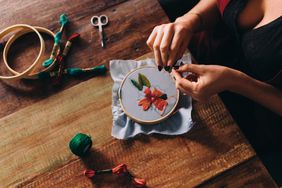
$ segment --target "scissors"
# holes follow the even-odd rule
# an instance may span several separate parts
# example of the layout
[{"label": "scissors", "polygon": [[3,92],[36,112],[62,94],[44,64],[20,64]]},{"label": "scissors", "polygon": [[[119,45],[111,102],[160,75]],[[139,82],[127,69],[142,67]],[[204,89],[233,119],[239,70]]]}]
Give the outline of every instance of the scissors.
[{"label": "scissors", "polygon": [[99,30],[99,34],[101,42],[101,46],[104,48],[105,46],[104,41],[103,26],[106,26],[108,23],[108,17],[106,15],[103,15],[99,16],[93,16],[91,19],[91,24],[96,27],[98,27]]}]

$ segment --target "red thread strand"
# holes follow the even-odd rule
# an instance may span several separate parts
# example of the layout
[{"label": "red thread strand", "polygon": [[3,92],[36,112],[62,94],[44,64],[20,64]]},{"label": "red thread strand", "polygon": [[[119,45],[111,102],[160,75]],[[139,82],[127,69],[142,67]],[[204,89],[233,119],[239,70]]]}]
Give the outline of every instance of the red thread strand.
[{"label": "red thread strand", "polygon": [[81,36],[80,35],[79,33],[75,33],[71,35],[67,40],[71,42],[72,42]]}]

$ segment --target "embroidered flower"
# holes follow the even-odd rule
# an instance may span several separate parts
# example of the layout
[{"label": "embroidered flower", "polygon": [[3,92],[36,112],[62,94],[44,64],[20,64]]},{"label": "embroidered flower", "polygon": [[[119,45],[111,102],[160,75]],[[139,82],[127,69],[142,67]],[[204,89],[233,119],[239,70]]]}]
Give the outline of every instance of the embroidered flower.
[{"label": "embroidered flower", "polygon": [[138,103],[139,106],[142,106],[143,110],[146,111],[149,109],[152,104],[160,111],[163,112],[168,103],[167,102],[167,95],[163,93],[159,90],[155,88],[154,88],[152,92],[148,87],[144,90],[145,98],[141,99]]}]

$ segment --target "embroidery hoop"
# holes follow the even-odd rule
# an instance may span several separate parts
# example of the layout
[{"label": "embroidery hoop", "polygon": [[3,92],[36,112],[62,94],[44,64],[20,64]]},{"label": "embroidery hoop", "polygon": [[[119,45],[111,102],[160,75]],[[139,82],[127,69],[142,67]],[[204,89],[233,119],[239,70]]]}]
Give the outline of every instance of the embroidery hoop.
[{"label": "embroidery hoop", "polygon": [[[148,68],[152,68],[158,71],[155,66],[143,66],[129,72],[124,78],[122,81],[122,82],[118,91],[118,96],[120,103],[122,109],[125,114],[131,119],[141,124],[147,124],[151,125],[160,123],[161,122],[170,117],[174,113],[179,101],[180,94],[179,90],[175,88],[176,90],[176,99],[174,104],[170,111],[163,116],[157,119],[149,121],[143,120],[135,116],[134,116],[126,110],[126,108],[123,103],[122,96],[122,89],[127,79],[129,79],[129,76],[133,74],[135,72],[141,69]],[[170,77],[172,82],[174,83],[175,82],[172,76],[168,76]],[[139,107],[141,108],[140,105]],[[137,106],[137,103],[136,104]]]},{"label": "embroidery hoop", "polygon": [[[11,68],[7,61],[7,58],[10,48],[15,41],[19,38],[29,33],[33,32],[35,31],[30,29],[32,28],[23,28],[20,30],[10,38],[7,42],[3,51],[3,57],[4,63],[7,69],[15,75],[20,75],[23,73],[20,73]],[[32,72],[35,67],[35,65],[32,69],[29,74],[25,75],[22,77],[21,78],[35,79],[37,74],[40,72],[46,72],[51,70],[54,68],[56,59],[54,60],[51,65],[49,65],[46,69],[45,67],[42,71],[36,72]],[[54,38],[55,34],[51,31],[48,29],[42,27],[34,26],[30,26],[33,28],[40,34],[40,33],[44,33]],[[43,55],[42,54],[36,63],[36,65],[42,61],[43,59],[42,60]]]},{"label": "embroidery hoop", "polygon": [[[3,39],[4,37],[12,32],[16,31],[19,29],[23,29],[25,28],[31,30],[36,33],[39,39],[40,43],[40,50],[38,55],[35,61],[24,71],[18,74],[11,76],[1,76],[0,74],[0,79],[7,80],[17,80],[26,77],[29,73],[33,72],[32,71],[39,62],[43,55],[43,53],[45,50],[45,44],[43,39],[39,32],[33,27],[29,25],[23,24],[19,24],[8,27],[0,32],[0,39]],[[5,44],[4,51],[7,46]],[[16,32],[15,35],[17,34]]]}]

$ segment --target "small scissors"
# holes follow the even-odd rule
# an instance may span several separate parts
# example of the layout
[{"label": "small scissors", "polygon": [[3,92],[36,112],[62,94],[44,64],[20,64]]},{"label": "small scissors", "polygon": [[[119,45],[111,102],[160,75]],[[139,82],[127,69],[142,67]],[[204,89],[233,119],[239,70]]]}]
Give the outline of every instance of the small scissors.
[{"label": "small scissors", "polygon": [[106,15],[102,15],[100,16],[93,16],[91,19],[91,24],[94,26],[99,28],[99,34],[101,42],[101,46],[104,48],[105,46],[104,41],[103,26],[106,26],[108,23],[108,17]]}]

